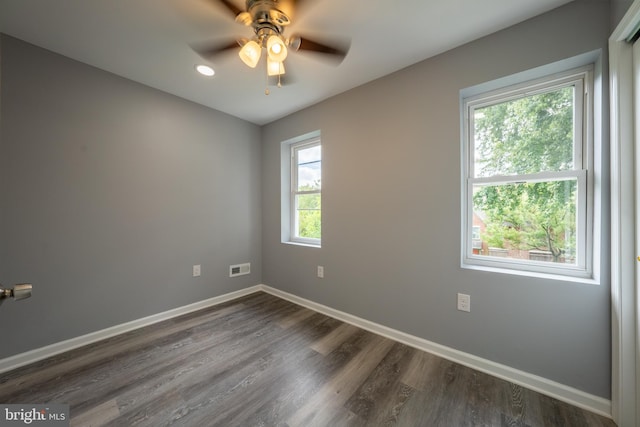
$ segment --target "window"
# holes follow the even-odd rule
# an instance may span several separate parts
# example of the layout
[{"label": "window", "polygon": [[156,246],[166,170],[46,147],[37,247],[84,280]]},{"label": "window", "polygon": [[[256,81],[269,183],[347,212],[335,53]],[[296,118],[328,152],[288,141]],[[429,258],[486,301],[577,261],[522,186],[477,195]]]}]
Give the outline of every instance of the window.
[{"label": "window", "polygon": [[590,278],[591,274],[592,205],[593,193],[589,166],[593,152],[590,134],[592,116],[589,95],[591,91],[591,73],[588,67],[462,99],[463,101],[464,196],[463,201],[463,267],[492,268]]},{"label": "window", "polygon": [[[322,152],[319,132],[315,132],[283,143],[283,169],[289,170],[289,177],[283,172],[283,242],[320,246],[321,242],[321,210]],[[286,163],[284,156],[286,152],[287,158]]]}]

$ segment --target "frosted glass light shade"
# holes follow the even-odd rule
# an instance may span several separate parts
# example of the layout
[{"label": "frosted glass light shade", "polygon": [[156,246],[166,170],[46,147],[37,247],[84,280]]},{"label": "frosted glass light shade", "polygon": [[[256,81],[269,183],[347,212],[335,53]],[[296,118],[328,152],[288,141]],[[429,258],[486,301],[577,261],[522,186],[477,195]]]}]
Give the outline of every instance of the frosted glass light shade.
[{"label": "frosted glass light shade", "polygon": [[267,68],[268,76],[273,76],[285,74],[285,70],[284,65],[282,62],[274,61],[270,58],[268,56],[267,61]]},{"label": "frosted glass light shade", "polygon": [[239,52],[239,55],[242,61],[248,66],[252,68],[255,68],[259,61],[261,54],[261,48],[256,41],[252,40],[244,45]]},{"label": "frosted glass light shade", "polygon": [[287,49],[285,43],[279,36],[273,35],[267,39],[267,52],[270,59],[277,62],[282,62],[286,59],[287,55]]}]

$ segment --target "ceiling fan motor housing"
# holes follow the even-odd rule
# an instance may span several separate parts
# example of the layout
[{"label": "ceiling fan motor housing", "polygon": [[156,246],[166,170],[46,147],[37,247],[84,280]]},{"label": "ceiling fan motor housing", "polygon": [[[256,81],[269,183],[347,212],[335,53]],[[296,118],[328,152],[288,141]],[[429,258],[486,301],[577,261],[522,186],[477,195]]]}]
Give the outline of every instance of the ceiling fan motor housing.
[{"label": "ceiling fan motor housing", "polygon": [[276,27],[278,32],[281,33],[283,28],[282,27],[289,25],[291,22],[290,18],[282,11],[276,7],[277,5],[276,1],[272,0],[247,0],[246,5],[247,12],[239,14],[236,19],[240,18],[241,22],[247,25],[251,25],[257,30],[261,25],[268,24]]}]

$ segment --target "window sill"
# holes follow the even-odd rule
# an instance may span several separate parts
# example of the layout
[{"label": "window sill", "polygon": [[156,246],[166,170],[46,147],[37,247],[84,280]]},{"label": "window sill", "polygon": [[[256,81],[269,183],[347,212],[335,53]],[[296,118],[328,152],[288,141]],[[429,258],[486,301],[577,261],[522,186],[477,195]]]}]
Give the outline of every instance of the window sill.
[{"label": "window sill", "polygon": [[484,265],[470,264],[462,262],[461,267],[462,269],[514,275],[548,280],[552,280],[577,283],[581,283],[595,285],[600,285],[600,281],[592,276],[575,276],[545,272],[522,270],[489,266]]},{"label": "window sill", "polygon": [[321,244],[316,244],[300,242],[290,241],[282,241],[281,243],[288,245],[299,246],[313,248],[321,248]]}]

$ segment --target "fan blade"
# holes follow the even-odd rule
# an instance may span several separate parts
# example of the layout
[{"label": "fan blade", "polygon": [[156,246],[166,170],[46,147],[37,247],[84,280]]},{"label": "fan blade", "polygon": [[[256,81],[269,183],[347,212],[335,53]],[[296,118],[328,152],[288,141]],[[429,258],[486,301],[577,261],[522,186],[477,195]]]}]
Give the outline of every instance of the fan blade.
[{"label": "fan blade", "polygon": [[290,17],[292,21],[297,21],[301,19],[301,17],[311,14],[313,9],[319,5],[320,1],[304,0],[276,0],[277,3],[276,7],[281,10],[285,13]]},{"label": "fan blade", "polygon": [[335,45],[331,46],[296,35],[291,37],[289,40],[289,46],[296,51],[307,51],[329,55],[341,62],[347,54],[349,49],[349,44],[344,42],[338,43],[340,46]]},{"label": "fan blade", "polygon": [[238,8],[235,4],[228,0],[209,0],[210,2],[220,4],[220,3],[224,5],[227,9],[233,13],[234,17],[238,16],[240,14],[245,11]]},{"label": "fan blade", "polygon": [[287,0],[291,3],[294,10],[295,11],[299,10],[302,6],[302,8],[309,6],[310,3],[314,3],[306,0]]},{"label": "fan blade", "polygon": [[301,7],[301,3],[302,4],[306,2],[303,0],[277,0],[276,8],[283,12],[293,21],[297,14]]},{"label": "fan blade", "polygon": [[221,53],[234,49],[238,49],[242,44],[242,40],[237,40],[239,41],[235,41],[212,45],[211,43],[207,44],[191,45],[192,49],[202,57],[206,59],[210,59]]},{"label": "fan blade", "polygon": [[234,14],[235,20],[238,23],[247,26],[251,25],[252,21],[251,15],[247,12],[240,9],[234,4],[230,1],[226,0],[207,0],[210,2],[218,4],[222,3],[226,8]]}]

